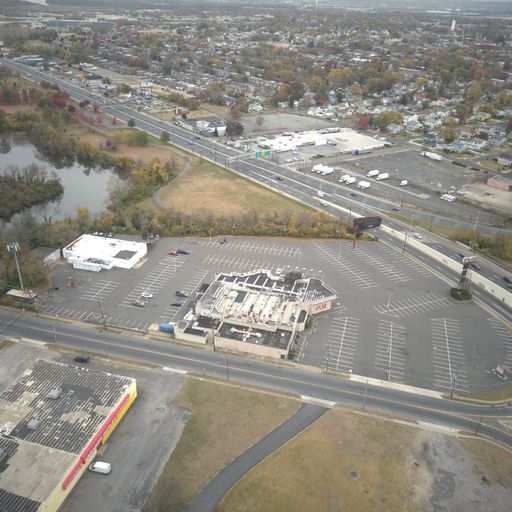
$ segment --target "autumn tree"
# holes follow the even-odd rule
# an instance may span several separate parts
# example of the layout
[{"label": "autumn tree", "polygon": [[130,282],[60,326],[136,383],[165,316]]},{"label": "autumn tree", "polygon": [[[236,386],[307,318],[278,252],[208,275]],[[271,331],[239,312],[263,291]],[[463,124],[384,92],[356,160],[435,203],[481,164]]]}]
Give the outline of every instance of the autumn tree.
[{"label": "autumn tree", "polygon": [[165,131],[162,131],[160,135],[160,141],[165,144],[169,142],[170,139],[169,132]]},{"label": "autumn tree", "polygon": [[265,120],[264,118],[265,117],[260,114],[256,116],[255,122],[258,128],[258,130],[260,130],[262,125],[263,125]]},{"label": "autumn tree", "polygon": [[127,121],[127,125],[130,129],[131,128],[135,127],[135,123],[136,124],[134,119],[132,118],[131,118]]},{"label": "autumn tree", "polygon": [[226,125],[226,135],[231,136],[241,135],[242,134],[244,130],[244,126],[238,121],[228,121]]}]

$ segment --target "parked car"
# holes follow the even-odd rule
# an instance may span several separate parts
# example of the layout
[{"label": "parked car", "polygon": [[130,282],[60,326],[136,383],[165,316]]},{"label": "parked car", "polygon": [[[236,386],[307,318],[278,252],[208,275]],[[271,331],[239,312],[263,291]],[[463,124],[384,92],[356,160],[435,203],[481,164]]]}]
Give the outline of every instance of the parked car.
[{"label": "parked car", "polygon": [[73,361],[76,362],[83,363],[87,363],[90,361],[90,357],[88,356],[77,355],[73,357]]},{"label": "parked car", "polygon": [[144,307],[145,305],[143,301],[136,299],[138,300],[134,300],[130,303],[134,306],[139,307]]},{"label": "parked car", "polygon": [[190,251],[186,249],[177,249],[177,253],[183,255],[189,255],[190,253]]},{"label": "parked car", "polygon": [[141,296],[144,298],[149,299],[153,299],[153,294],[147,291],[143,291],[145,292],[142,292]]},{"label": "parked car", "polygon": [[179,254],[177,250],[176,250],[173,249],[168,252],[169,257],[170,256],[178,256],[178,254]]},{"label": "parked car", "polygon": [[112,464],[104,462],[98,461],[93,463],[88,467],[89,471],[104,474],[110,474],[111,470],[111,465]]},{"label": "parked car", "polygon": [[222,244],[226,243],[227,240],[224,238],[220,240],[219,243]]},{"label": "parked car", "polygon": [[175,292],[176,297],[180,297],[185,298],[189,297],[190,294],[188,292],[184,292],[179,290]]},{"label": "parked car", "polygon": [[183,305],[183,301],[175,301],[170,304],[170,305],[174,307],[181,307]]}]

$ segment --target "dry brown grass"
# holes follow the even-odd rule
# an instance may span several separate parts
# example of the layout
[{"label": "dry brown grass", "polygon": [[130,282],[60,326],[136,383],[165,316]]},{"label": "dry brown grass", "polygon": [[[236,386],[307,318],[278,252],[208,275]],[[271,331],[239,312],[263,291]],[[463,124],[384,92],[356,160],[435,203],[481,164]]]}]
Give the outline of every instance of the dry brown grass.
[{"label": "dry brown grass", "polygon": [[180,391],[177,401],[181,405],[191,410],[192,414],[183,432],[181,439],[162,473],[145,510],[149,512],[171,511],[176,512],[184,509],[210,479],[228,463],[251,446],[284,421],[298,409],[299,402],[215,383],[188,378]]},{"label": "dry brown grass", "polygon": [[162,188],[160,195],[161,200],[166,204],[188,213],[195,212],[202,209],[227,215],[239,215],[253,209],[261,212],[291,210],[297,212],[309,211],[306,207],[208,162],[199,163],[197,158],[191,157],[191,167],[189,172],[178,180],[172,182]]},{"label": "dry brown grass", "polygon": [[[411,485],[406,467],[407,451],[416,434],[415,430],[394,424],[337,410],[328,412],[302,434],[280,449],[246,476],[226,497],[218,507],[219,512],[234,512],[244,511],[275,512],[287,510],[297,512],[394,511],[409,511],[417,510],[408,498],[408,490]],[[358,473],[354,479],[350,474],[353,470]]]}]

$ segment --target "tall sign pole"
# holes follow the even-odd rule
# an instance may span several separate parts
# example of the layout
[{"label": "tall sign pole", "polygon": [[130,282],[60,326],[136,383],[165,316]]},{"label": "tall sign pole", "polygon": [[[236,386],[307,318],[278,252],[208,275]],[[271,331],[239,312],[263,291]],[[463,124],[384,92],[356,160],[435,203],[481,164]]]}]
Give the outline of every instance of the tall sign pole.
[{"label": "tall sign pole", "polygon": [[24,287],[20,269],[18,260],[17,255],[17,251],[18,251],[20,247],[18,242],[14,242],[7,245],[7,249],[8,251],[13,253],[14,254],[15,262],[19,280],[20,286],[22,291],[24,291]]}]

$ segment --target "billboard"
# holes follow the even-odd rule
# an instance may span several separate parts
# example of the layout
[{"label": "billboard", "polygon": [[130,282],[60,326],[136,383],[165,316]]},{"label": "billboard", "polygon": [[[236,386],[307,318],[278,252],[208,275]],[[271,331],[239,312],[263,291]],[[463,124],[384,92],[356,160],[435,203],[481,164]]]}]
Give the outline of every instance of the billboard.
[{"label": "billboard", "polygon": [[360,232],[370,229],[378,227],[381,225],[382,219],[381,217],[360,217],[353,220],[353,227],[355,231]]}]

